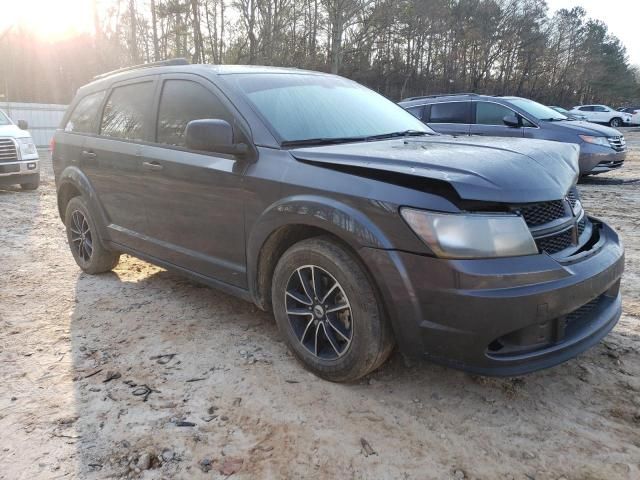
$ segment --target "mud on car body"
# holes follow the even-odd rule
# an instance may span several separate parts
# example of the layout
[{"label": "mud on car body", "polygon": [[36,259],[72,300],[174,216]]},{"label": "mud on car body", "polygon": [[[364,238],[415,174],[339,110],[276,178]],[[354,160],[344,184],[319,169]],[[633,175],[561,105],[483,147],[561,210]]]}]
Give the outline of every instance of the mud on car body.
[{"label": "mud on car body", "polygon": [[91,274],[113,269],[122,251],[183,273],[273,311],[277,324],[293,353],[313,372],[331,381],[353,381],[383,364],[396,343],[405,354],[423,356],[463,369],[494,375],[519,374],[560,363],[599,341],[618,322],[621,306],[619,288],[624,252],[615,231],[584,212],[575,185],[578,175],[578,146],[537,140],[456,138],[438,135],[402,108],[354,82],[322,73],[264,67],[173,64],[152,65],[109,74],[80,89],[55,137],[53,157],[61,219],[65,222],[71,251],[80,267]]}]

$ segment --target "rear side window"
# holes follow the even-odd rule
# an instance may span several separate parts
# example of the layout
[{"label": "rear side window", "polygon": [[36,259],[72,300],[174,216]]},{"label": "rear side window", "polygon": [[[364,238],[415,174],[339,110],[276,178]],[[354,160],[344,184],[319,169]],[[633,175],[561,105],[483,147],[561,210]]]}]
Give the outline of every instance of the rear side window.
[{"label": "rear side window", "polygon": [[71,114],[64,128],[65,132],[90,133],[96,133],[98,117],[98,111],[106,93],[102,91],[88,95],[80,100]]},{"label": "rear side window", "polygon": [[497,125],[504,126],[503,118],[506,116],[514,115],[514,113],[511,109],[499,104],[487,102],[476,102],[476,124],[487,125]]},{"label": "rear side window", "polygon": [[153,101],[153,82],[145,82],[116,87],[112,92],[105,106],[101,124],[100,133],[106,136],[134,140],[143,140],[148,125],[149,109]]},{"label": "rear side window", "polygon": [[469,114],[470,106],[470,102],[452,102],[450,103],[436,103],[431,105],[430,119],[429,123],[464,123],[462,124],[470,123]]},{"label": "rear side window", "polygon": [[582,111],[594,111],[594,107],[588,106],[584,106],[586,107],[580,107],[579,110]]},{"label": "rear side window", "polygon": [[200,119],[222,119],[232,123],[232,117],[226,108],[214,94],[198,83],[187,80],[168,80],[164,82],[159,108],[157,130],[157,142],[177,146],[185,146],[184,132],[189,121]]}]

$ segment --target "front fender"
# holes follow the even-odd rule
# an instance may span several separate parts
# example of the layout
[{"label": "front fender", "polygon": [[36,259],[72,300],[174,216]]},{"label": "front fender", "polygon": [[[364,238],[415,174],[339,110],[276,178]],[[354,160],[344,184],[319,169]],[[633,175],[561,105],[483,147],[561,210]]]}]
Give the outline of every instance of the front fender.
[{"label": "front fender", "polygon": [[58,209],[61,220],[64,222],[65,209],[69,199],[66,193],[70,187],[78,191],[86,202],[93,216],[101,238],[108,239],[106,227],[109,223],[105,211],[100,202],[93,186],[87,176],[76,166],[70,165],[63,170],[56,180]]},{"label": "front fender", "polygon": [[296,225],[314,227],[321,229],[336,236],[348,244],[356,251],[364,246],[382,249],[389,249],[393,248],[389,239],[375,223],[363,212],[347,204],[332,198],[314,195],[295,195],[280,200],[272,204],[259,216],[250,229],[247,245],[247,265],[248,275],[253,295],[257,293],[258,264],[261,250],[268,238],[282,227]]}]

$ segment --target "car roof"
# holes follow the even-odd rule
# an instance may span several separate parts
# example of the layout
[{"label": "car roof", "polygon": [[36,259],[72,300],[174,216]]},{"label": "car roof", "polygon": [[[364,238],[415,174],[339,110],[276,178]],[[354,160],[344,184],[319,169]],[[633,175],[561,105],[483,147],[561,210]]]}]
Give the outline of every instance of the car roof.
[{"label": "car roof", "polygon": [[527,100],[526,98],[514,96],[488,95],[472,93],[460,93],[456,94],[438,94],[421,96],[405,98],[398,103],[404,106],[420,105],[430,103],[436,103],[458,101],[486,100],[497,101],[503,100],[507,102],[513,100]]},{"label": "car roof", "polygon": [[79,89],[82,93],[105,89],[114,83],[145,76],[171,73],[175,74],[182,73],[191,73],[206,76],[217,76],[237,74],[294,74],[326,76],[333,76],[329,73],[293,68],[251,65],[216,65],[210,64],[166,63],[159,62],[155,64],[144,64],[117,70],[97,76],[94,80]]}]

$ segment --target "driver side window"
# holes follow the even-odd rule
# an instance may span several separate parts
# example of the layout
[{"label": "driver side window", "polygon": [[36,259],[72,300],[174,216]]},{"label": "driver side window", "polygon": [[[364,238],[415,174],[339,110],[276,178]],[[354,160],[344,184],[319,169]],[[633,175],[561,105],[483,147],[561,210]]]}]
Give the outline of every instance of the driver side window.
[{"label": "driver side window", "polygon": [[166,80],[163,86],[160,101],[157,124],[157,143],[185,147],[185,139],[184,135],[187,124],[192,120],[205,119],[222,119],[233,125],[233,118],[227,109],[213,93],[198,83],[188,80]]}]

